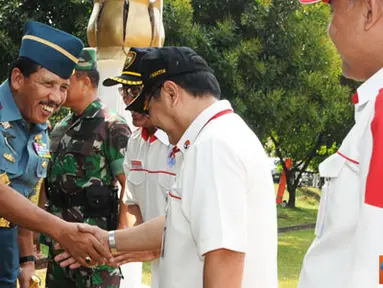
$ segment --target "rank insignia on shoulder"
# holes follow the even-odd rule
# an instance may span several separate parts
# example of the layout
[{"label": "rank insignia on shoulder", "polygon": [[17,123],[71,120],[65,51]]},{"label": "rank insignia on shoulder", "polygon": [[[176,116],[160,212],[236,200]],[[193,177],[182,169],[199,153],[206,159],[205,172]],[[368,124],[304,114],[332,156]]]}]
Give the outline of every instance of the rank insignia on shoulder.
[{"label": "rank insignia on shoulder", "polygon": [[2,184],[9,185],[11,183],[8,176],[6,172],[5,172],[1,174],[0,175],[0,183]]},{"label": "rank insignia on shoulder", "polygon": [[0,125],[5,129],[7,129],[12,128],[11,124],[8,122],[0,122]]},{"label": "rank insignia on shoulder", "polygon": [[10,222],[4,218],[0,218],[0,227],[5,228],[10,228]]},{"label": "rank insignia on shoulder", "polygon": [[15,163],[15,159],[12,154],[4,153],[3,156],[5,159],[12,163]]}]

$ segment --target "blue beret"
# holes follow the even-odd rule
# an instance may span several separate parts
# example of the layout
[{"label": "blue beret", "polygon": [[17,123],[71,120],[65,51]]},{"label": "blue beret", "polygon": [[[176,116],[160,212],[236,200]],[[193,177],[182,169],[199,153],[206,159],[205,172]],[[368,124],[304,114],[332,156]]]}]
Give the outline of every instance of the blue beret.
[{"label": "blue beret", "polygon": [[20,57],[25,57],[30,59],[64,79],[68,79],[72,74],[84,45],[81,40],[74,36],[62,31],[41,23],[33,21],[30,21],[25,24],[24,33],[19,54]]}]

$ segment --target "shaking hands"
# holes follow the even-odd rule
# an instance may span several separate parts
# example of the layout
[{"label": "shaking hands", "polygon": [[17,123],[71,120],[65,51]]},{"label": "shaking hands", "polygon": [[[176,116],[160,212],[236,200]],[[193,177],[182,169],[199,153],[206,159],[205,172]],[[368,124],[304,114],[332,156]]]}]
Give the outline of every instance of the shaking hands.
[{"label": "shaking hands", "polygon": [[[89,267],[99,265],[107,264],[113,267],[118,267],[124,264],[134,262],[142,262],[151,261],[159,257],[160,253],[160,250],[150,251],[133,251],[116,253],[112,255],[110,251],[108,235],[107,231],[101,229],[96,226],[92,226],[85,224],[75,224],[77,229],[77,234],[71,239],[76,239],[75,241],[68,239],[66,243],[58,239],[65,251],[55,257],[55,261],[60,263],[61,268],[69,266],[71,269],[75,269],[81,266],[85,266]],[[74,237],[82,238],[79,240]]]}]

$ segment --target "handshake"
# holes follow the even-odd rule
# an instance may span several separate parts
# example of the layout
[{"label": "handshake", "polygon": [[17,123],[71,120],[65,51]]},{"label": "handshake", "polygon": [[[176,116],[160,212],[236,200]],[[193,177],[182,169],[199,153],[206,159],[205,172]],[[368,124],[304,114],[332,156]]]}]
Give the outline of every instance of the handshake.
[{"label": "handshake", "polygon": [[55,261],[59,263],[61,267],[70,267],[71,269],[75,269],[81,266],[92,267],[106,264],[113,267],[118,267],[124,264],[132,262],[138,262],[151,261],[159,257],[160,251],[155,250],[151,251],[138,251],[112,252],[115,247],[109,247],[111,242],[113,246],[114,237],[110,241],[108,232],[96,226],[91,226],[87,224],[77,223],[67,223],[67,228],[59,233],[55,238],[56,241],[60,243],[55,246],[56,249],[63,249],[64,251],[55,257]]}]

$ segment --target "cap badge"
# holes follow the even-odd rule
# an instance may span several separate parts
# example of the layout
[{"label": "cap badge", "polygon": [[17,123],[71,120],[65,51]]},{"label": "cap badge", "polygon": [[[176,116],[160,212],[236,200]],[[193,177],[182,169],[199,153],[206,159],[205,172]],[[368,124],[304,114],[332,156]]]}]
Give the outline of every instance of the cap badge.
[{"label": "cap badge", "polygon": [[128,53],[125,61],[123,70],[127,70],[134,62],[136,58],[136,53],[137,52],[132,51],[128,52]]}]

